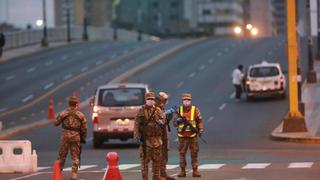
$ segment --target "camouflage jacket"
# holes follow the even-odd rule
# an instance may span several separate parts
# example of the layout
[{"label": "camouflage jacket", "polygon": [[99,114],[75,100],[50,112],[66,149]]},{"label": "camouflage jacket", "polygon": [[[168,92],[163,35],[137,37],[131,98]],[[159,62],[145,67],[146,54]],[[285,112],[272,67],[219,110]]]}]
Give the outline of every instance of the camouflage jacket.
[{"label": "camouflage jacket", "polygon": [[[135,119],[134,133],[134,137],[135,139],[139,139],[142,135],[144,135],[146,139],[146,145],[150,147],[157,147],[161,145],[162,145],[162,130],[160,126],[159,127],[158,122],[160,119],[165,122],[165,116],[162,110],[159,108],[155,106],[151,108],[146,107],[148,106],[143,106],[138,112],[138,113]],[[153,112],[153,118],[150,118],[150,117]]]},{"label": "camouflage jacket", "polygon": [[[62,124],[63,131],[62,136],[66,138],[70,138],[75,140],[76,141],[80,141],[80,135],[85,139],[87,135],[87,131],[88,127],[87,125],[87,121],[83,113],[82,113],[74,108],[69,108],[59,113],[54,122],[55,126],[60,126],[58,125]],[[74,130],[69,130],[72,129]]]}]

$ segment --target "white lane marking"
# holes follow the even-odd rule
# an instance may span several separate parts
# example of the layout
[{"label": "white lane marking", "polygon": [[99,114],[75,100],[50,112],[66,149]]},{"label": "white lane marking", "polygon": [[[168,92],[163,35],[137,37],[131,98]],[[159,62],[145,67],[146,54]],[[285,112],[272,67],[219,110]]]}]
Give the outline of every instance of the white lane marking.
[{"label": "white lane marking", "polygon": [[30,68],[26,71],[29,73],[33,72],[36,68],[34,67]]},{"label": "white lane marking", "polygon": [[116,56],[116,54],[115,54],[111,56],[111,58],[115,58]]},{"label": "white lane marking", "polygon": [[122,164],[124,165],[119,165],[119,170],[125,170],[133,168],[140,166],[140,164]]},{"label": "white lane marking", "polygon": [[83,53],[83,51],[78,51],[77,50],[76,55],[82,55]]},{"label": "white lane marking", "polygon": [[204,64],[203,66],[202,64],[199,68],[200,71],[204,70],[205,68]]},{"label": "white lane marking", "polygon": [[[82,166],[78,169],[79,171],[91,168],[97,167],[97,165],[80,165]],[[67,167],[69,168],[65,168],[64,171],[71,171],[72,169],[72,167]]]},{"label": "white lane marking", "polygon": [[240,169],[263,169],[270,165],[270,163],[250,163],[245,166]]},{"label": "white lane marking", "polygon": [[210,122],[214,120],[214,117],[212,116],[206,121],[209,122]]},{"label": "white lane marking", "polygon": [[176,87],[177,89],[181,87],[184,83],[183,81],[182,81],[178,83]]},{"label": "white lane marking", "polygon": [[222,53],[220,51],[217,55],[220,57],[221,55],[222,57]]},{"label": "white lane marking", "polygon": [[68,56],[65,55],[60,58],[63,60],[69,59],[68,58]]},{"label": "white lane marking", "polygon": [[166,165],[166,168],[169,169],[174,169],[179,167],[179,165],[168,165],[170,164]]},{"label": "white lane marking", "polygon": [[52,65],[52,61],[48,61],[50,62],[46,62],[45,65],[48,66]]},{"label": "white lane marking", "polygon": [[54,85],[54,83],[51,83],[47,84],[44,88],[44,90],[46,90],[50,88]]},{"label": "white lane marking", "polygon": [[3,112],[7,110],[9,108],[3,107],[5,108],[1,108],[0,111],[1,112]]},{"label": "white lane marking", "polygon": [[65,78],[62,79],[66,80],[72,77],[72,76],[73,75],[69,74],[63,77]]},{"label": "white lane marking", "polygon": [[100,60],[96,62],[96,65],[99,65],[103,63],[102,60]]},{"label": "white lane marking", "polygon": [[313,162],[296,162],[294,163],[290,163],[288,167],[289,168],[311,168],[313,166]]},{"label": "white lane marking", "polygon": [[10,75],[12,76],[8,76],[6,79],[6,81],[7,81],[11,80],[15,78],[15,75]]},{"label": "white lane marking", "polygon": [[226,103],[225,103],[223,104],[219,107],[219,110],[221,111],[226,107]]},{"label": "white lane marking", "polygon": [[88,69],[88,67],[83,67],[82,69],[81,67],[81,72],[87,71]]},{"label": "white lane marking", "polygon": [[46,166],[44,167],[38,167],[37,170],[39,171],[51,168],[52,167]]},{"label": "white lane marking", "polygon": [[211,65],[214,61],[214,59],[211,59],[208,61]]},{"label": "white lane marking", "polygon": [[230,99],[236,98],[235,97],[235,92],[234,92],[230,95]]},{"label": "white lane marking", "polygon": [[27,119],[26,117],[22,117],[21,120],[23,120],[23,121]]},{"label": "white lane marking", "polygon": [[38,172],[33,174],[32,174],[20,177],[16,178],[12,178],[8,180],[17,180],[24,179],[35,176],[42,174],[44,174],[42,172]]},{"label": "white lane marking", "polygon": [[22,98],[22,102],[26,102],[30,100],[35,96],[32,95],[30,95],[28,96],[23,99]]},{"label": "white lane marking", "polygon": [[86,141],[89,142],[93,140],[93,137],[89,137],[91,138],[87,138]]},{"label": "white lane marking", "polygon": [[194,76],[197,74],[193,72],[193,74],[192,72],[189,76],[189,78],[195,77]]},{"label": "white lane marking", "polygon": [[204,165],[200,165],[198,168],[201,170],[202,169],[207,169],[205,170],[210,169],[215,170],[219,169],[224,166],[226,165],[224,164],[202,164]]}]

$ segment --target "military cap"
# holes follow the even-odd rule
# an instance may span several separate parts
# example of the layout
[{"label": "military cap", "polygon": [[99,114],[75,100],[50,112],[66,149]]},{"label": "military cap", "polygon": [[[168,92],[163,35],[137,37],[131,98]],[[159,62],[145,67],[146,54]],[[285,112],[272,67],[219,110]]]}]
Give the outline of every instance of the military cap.
[{"label": "military cap", "polygon": [[69,96],[68,100],[69,102],[78,103],[79,102],[77,97],[75,96]]},{"label": "military cap", "polygon": [[192,99],[192,95],[189,93],[186,93],[182,94],[182,99],[185,100],[191,100]]},{"label": "military cap", "polygon": [[145,97],[148,101],[148,99],[153,99],[154,101],[155,97],[155,96],[153,92],[149,92],[147,93],[146,93]]},{"label": "military cap", "polygon": [[159,99],[163,100],[167,100],[168,98],[168,94],[164,92],[159,92],[158,96],[159,98]]}]

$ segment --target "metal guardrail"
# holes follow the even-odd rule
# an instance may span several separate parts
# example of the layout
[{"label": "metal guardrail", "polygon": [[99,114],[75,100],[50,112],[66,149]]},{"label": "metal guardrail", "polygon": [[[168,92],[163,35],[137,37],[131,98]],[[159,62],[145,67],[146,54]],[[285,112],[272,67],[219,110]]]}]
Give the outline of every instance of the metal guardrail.
[{"label": "metal guardrail", "polygon": [[[41,28],[36,30],[28,30],[16,32],[9,32],[5,33],[6,43],[4,47],[4,50],[17,48],[41,43],[42,38],[43,36],[43,32]],[[113,29],[109,27],[95,27],[89,26],[88,29],[89,40],[113,40]],[[52,28],[48,29],[48,42],[67,41],[67,30],[64,26],[59,28]],[[136,40],[138,36],[136,32],[119,29],[117,31],[119,40]],[[71,36],[72,40],[82,40],[83,29],[82,27],[71,27]],[[149,38],[149,35],[143,35],[142,38]]]}]

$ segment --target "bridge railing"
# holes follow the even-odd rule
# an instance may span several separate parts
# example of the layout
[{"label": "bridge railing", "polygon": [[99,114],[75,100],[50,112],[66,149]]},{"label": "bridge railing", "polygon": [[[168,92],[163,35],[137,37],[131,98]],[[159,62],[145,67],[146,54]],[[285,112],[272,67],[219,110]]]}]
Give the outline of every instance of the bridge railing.
[{"label": "bridge railing", "polygon": [[[16,32],[9,32],[5,33],[6,43],[4,49],[12,49],[41,43],[43,36],[43,32],[41,28],[36,30],[28,30]],[[96,27],[88,26],[88,35],[90,40],[113,40],[113,29],[109,27]],[[58,28],[52,28],[48,29],[48,41],[50,42],[67,41],[67,29],[64,27],[60,27]],[[137,32],[124,30],[119,28],[117,31],[119,41],[120,40],[137,40]],[[79,27],[76,26],[71,28],[71,40],[81,40],[83,33],[83,28],[79,26]],[[151,38],[147,35],[143,35],[143,38]]]}]

